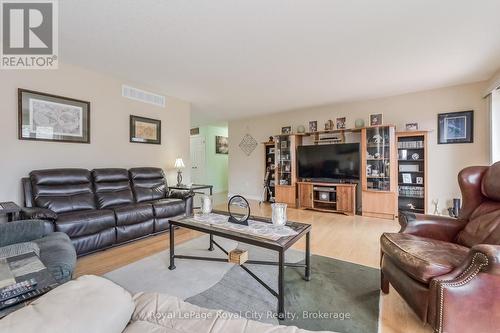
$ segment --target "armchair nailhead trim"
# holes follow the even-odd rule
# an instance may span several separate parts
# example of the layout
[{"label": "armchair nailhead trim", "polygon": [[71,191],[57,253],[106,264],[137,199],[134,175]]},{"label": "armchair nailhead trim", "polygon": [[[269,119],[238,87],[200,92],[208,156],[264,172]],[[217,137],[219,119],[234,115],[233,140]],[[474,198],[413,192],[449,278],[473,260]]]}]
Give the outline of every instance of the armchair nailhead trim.
[{"label": "armchair nailhead trim", "polygon": [[468,283],[485,267],[487,267],[489,263],[488,259],[486,255],[478,252],[474,254],[471,263],[466,270],[453,280],[435,280],[431,283],[435,283],[439,289],[439,324],[435,332],[439,333],[443,333],[444,305],[444,287],[459,287]]}]

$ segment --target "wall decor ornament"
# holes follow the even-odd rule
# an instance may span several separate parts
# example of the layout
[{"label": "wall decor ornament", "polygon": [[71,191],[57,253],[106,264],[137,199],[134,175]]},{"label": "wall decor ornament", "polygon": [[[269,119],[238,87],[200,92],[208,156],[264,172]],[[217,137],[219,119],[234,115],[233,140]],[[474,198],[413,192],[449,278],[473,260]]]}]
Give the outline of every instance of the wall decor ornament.
[{"label": "wall decor ornament", "polygon": [[161,144],[161,120],[152,119],[138,116],[130,115],[130,142],[134,143],[157,144]]},{"label": "wall decor ornament", "polygon": [[249,134],[246,134],[242,139],[239,145],[240,149],[248,156],[250,156],[253,151],[255,150],[258,145],[257,141]]},{"label": "wall decor ornament", "polygon": [[443,113],[438,114],[438,144],[470,143],[473,143],[474,116],[474,111],[465,111],[461,112]]},{"label": "wall decor ornament", "polygon": [[23,89],[18,89],[18,138],[21,140],[32,140],[61,142],[84,143],[90,143],[90,102]]}]

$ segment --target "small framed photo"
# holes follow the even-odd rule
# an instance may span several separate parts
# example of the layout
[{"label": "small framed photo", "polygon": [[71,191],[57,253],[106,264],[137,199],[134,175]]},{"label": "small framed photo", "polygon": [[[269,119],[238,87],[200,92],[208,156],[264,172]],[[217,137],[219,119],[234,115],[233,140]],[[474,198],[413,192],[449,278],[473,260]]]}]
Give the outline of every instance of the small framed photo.
[{"label": "small framed photo", "polygon": [[383,114],[379,113],[380,114],[371,114],[370,117],[370,126],[378,126],[383,124]]},{"label": "small framed photo", "polygon": [[228,137],[222,136],[217,136],[215,137],[216,143],[216,154],[228,154],[229,150],[228,141]]},{"label": "small framed photo", "polygon": [[418,129],[418,123],[407,123],[406,126],[406,130],[409,131],[417,131]]},{"label": "small framed photo", "polygon": [[412,182],[412,178],[410,173],[403,173],[402,176],[402,180],[404,184],[411,184]]},{"label": "small framed photo", "polygon": [[18,89],[18,138],[21,140],[31,140],[61,142],[78,143],[90,143],[90,102],[23,89]]},{"label": "small framed photo", "polygon": [[161,120],[152,119],[138,116],[130,115],[130,142],[134,143],[157,144],[161,144]]},{"label": "small framed photo", "polygon": [[285,126],[287,127],[282,127],[281,132],[281,133],[286,135],[291,134],[292,131],[292,127],[290,126]]},{"label": "small framed photo", "polygon": [[309,121],[309,132],[314,133],[312,132],[317,132],[318,128],[317,125],[317,121]]},{"label": "small framed photo", "polygon": [[346,117],[342,117],[340,118],[336,118],[336,128],[339,129],[345,129],[346,127]]},{"label": "small framed photo", "polygon": [[288,148],[288,141],[282,141],[280,142],[280,146],[283,150],[284,149]]},{"label": "small framed photo", "polygon": [[438,144],[470,143],[473,143],[473,137],[474,121],[473,117],[474,111],[465,111],[461,112],[445,113],[438,114]]},{"label": "small framed photo", "polygon": [[423,184],[423,177],[416,177],[416,184]]}]

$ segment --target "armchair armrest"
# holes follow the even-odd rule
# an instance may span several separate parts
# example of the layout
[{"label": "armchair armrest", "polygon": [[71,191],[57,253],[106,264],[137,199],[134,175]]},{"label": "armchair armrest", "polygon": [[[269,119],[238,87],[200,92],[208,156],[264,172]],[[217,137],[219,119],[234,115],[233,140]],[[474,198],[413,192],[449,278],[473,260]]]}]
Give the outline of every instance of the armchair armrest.
[{"label": "armchair armrest", "polygon": [[[430,304],[435,304],[430,307],[429,316],[432,324],[437,332],[494,332],[500,325],[500,318],[491,314],[500,313],[500,304],[498,300],[500,296],[500,245],[479,244],[472,247],[468,255],[461,265],[449,273],[432,280],[430,286]],[[456,317],[460,312],[460,318]],[[468,326],[463,326],[466,322]]]},{"label": "armchair armrest", "polygon": [[194,197],[195,193],[191,190],[169,190],[167,194],[167,198],[172,198],[186,200],[189,198]]},{"label": "armchair armrest", "polygon": [[7,246],[13,244],[27,242],[38,239],[42,238],[48,234],[54,231],[54,227],[52,222],[40,220],[21,220],[13,222],[5,223],[0,224],[0,247]]},{"label": "armchair armrest", "polygon": [[34,208],[23,208],[21,212],[21,218],[29,220],[30,219],[37,219],[53,221],[57,220],[58,214],[53,211],[49,209],[36,207]]},{"label": "armchair armrest", "polygon": [[420,214],[416,214],[407,212],[401,212],[400,215],[399,220],[402,227],[400,233],[412,234],[412,235],[450,242],[454,241],[459,231],[463,229],[467,222],[468,221],[441,216]]}]

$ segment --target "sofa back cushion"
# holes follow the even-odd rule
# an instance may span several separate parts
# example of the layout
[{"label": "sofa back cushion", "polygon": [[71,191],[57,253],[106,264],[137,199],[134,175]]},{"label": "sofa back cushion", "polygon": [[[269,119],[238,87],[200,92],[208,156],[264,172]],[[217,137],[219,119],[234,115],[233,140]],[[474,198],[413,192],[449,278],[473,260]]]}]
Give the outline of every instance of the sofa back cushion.
[{"label": "sofa back cushion", "polygon": [[121,205],[130,204],[134,202],[132,190],[130,185],[128,169],[108,168],[106,169],[94,169],[92,172],[98,208],[101,209],[113,207]]},{"label": "sofa back cushion", "polygon": [[458,243],[471,247],[477,244],[487,244],[500,245],[500,162],[497,162],[487,169],[484,173],[481,180],[481,193],[482,195],[481,202],[478,207],[474,209],[465,228],[461,231],[458,238]]},{"label": "sofa back cushion", "polygon": [[96,209],[96,205],[93,191],[92,178],[89,170],[83,169],[51,169],[47,170],[35,170],[30,173],[30,179],[32,187],[35,206],[50,209],[57,213],[62,213],[71,211]]},{"label": "sofa back cushion", "polygon": [[129,171],[136,202],[143,202],[165,198],[168,188],[164,172],[161,168],[131,168]]}]

